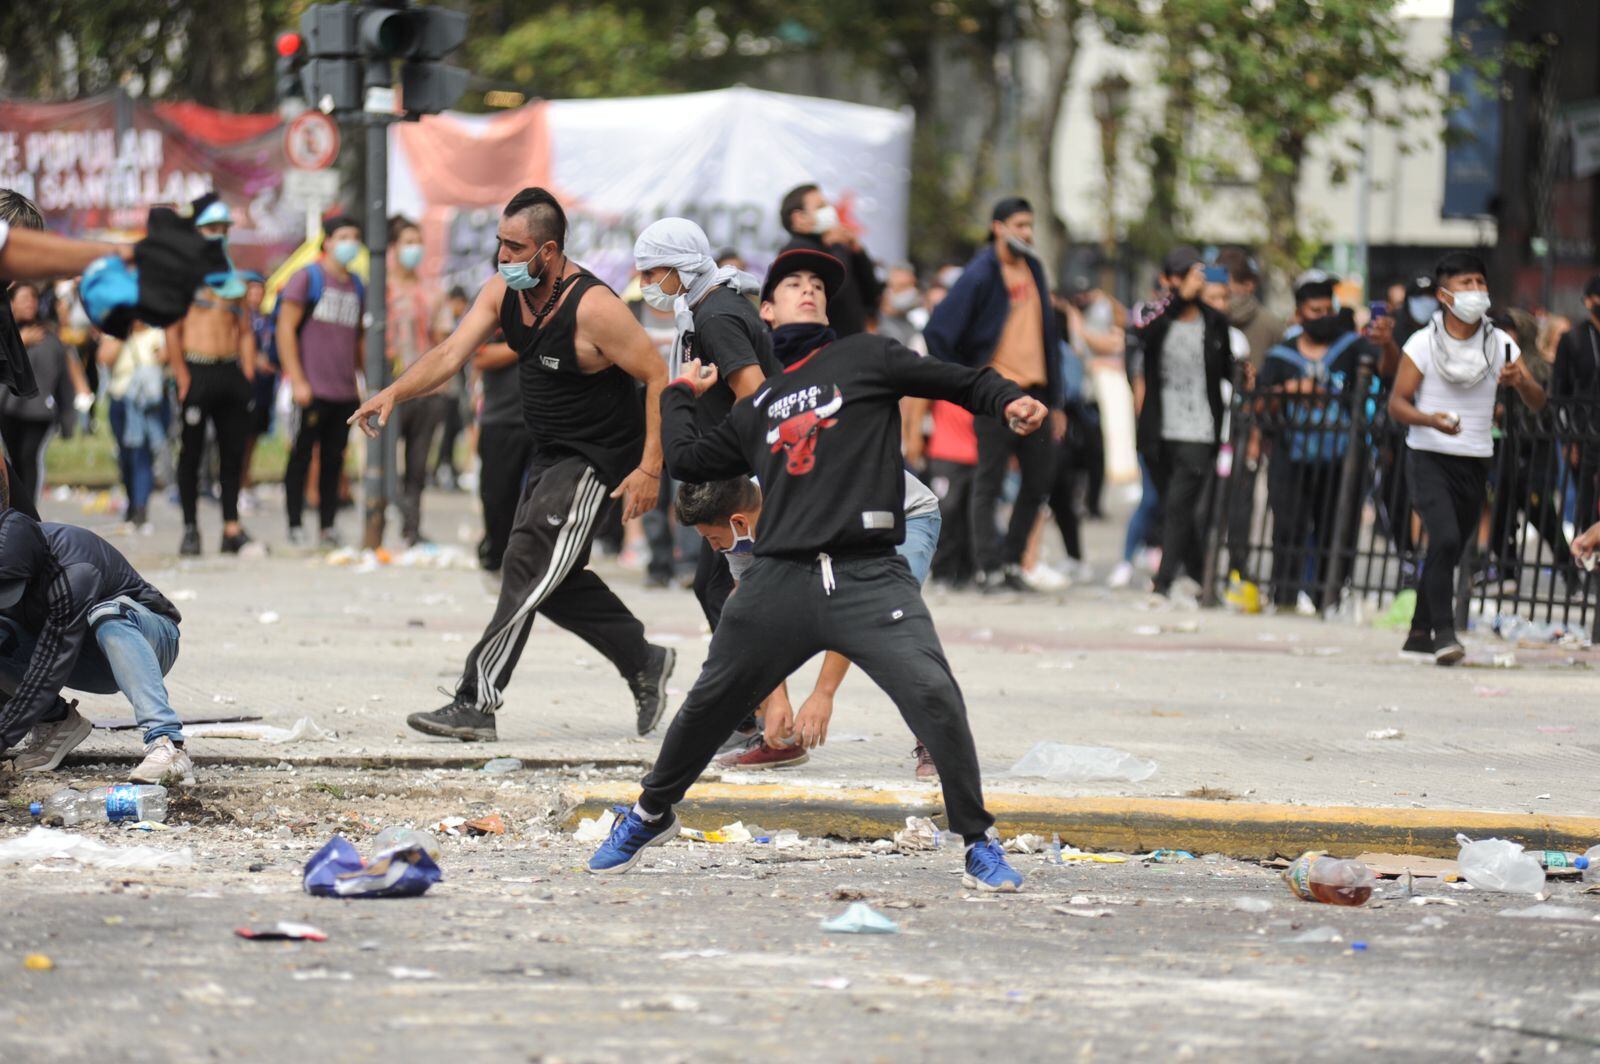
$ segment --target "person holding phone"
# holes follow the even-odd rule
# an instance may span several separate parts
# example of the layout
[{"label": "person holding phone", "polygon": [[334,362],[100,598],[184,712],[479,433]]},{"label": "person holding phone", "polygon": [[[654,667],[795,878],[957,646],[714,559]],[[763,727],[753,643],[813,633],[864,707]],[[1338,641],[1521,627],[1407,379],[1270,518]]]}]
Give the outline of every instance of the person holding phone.
[{"label": "person holding phone", "polygon": [[1388,409],[1393,420],[1408,426],[1406,462],[1413,504],[1429,537],[1411,629],[1401,652],[1403,656],[1429,658],[1439,665],[1455,665],[1466,655],[1455,630],[1453,599],[1456,567],[1483,511],[1493,442],[1491,435],[1498,387],[1512,387],[1533,411],[1544,408],[1545,392],[1520,362],[1520,350],[1514,339],[1486,317],[1490,302],[1484,263],[1474,253],[1452,252],[1443,257],[1434,271],[1439,311],[1405,343]]}]

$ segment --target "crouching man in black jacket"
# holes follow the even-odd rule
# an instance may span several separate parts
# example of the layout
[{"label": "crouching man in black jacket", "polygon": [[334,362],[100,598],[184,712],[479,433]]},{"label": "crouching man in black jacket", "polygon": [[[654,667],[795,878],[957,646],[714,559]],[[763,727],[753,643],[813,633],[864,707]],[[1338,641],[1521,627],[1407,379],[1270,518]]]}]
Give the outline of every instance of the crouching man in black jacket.
[{"label": "crouching man in black jacket", "polygon": [[776,258],[763,286],[761,315],[773,328],[774,353],[784,369],[736,404],[726,419],[703,433],[694,422],[694,398],[715,383],[715,373],[692,360],[663,395],[663,443],[672,477],[692,484],[754,473],[766,497],[752,562],[715,632],[703,671],[669,729],[637,806],[621,808],[612,833],[587,864],[590,872],[625,872],[651,846],[677,834],[676,805],[747,712],[799,666],[820,652],[835,651],[858,665],[889,695],[938,768],[951,828],[967,842],[965,886],[987,891],[1015,891],[1022,881],[1004,858],[983,801],[977,757],[963,702],[914,576],[893,548],[905,538],[899,402],[906,395],[950,401],[978,414],[1002,418],[1020,435],[1036,431],[1046,418],[1047,407],[998,374],[922,358],[887,337],[864,333],[837,341],[827,322],[827,304],[844,280],[843,266],[826,253],[795,249]]},{"label": "crouching man in black jacket", "polygon": [[19,772],[51,771],[90,733],[91,723],[59,695],[63,687],[98,694],[124,693],[145,733],[146,757],[128,778],[135,782],[193,781],[193,765],[184,747],[180,720],[171,707],[163,679],[178,657],[180,614],[170,601],[141,577],[113,546],[87,530],[66,524],[39,523],[12,509],[0,513],[0,689],[9,697],[0,713],[0,756],[31,734],[31,742],[14,754],[13,769]]}]

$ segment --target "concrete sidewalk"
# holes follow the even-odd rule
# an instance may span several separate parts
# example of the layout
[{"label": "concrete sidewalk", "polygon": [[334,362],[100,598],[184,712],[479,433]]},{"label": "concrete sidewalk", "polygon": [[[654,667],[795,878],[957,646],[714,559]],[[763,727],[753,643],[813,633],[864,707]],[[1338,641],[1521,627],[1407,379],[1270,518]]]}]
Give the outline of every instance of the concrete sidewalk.
[{"label": "concrete sidewalk", "polygon": [[[1275,820],[1293,823],[1299,806],[1397,811],[1354,818],[1400,831],[1422,811],[1437,837],[1457,811],[1487,812],[1549,838],[1600,837],[1600,729],[1594,651],[1525,648],[1469,637],[1467,666],[1450,670],[1401,663],[1396,633],[1307,619],[1149,610],[1142,595],[1085,586],[1025,599],[930,593],[930,602],[967,703],[995,806],[1061,812],[1038,822],[1068,822],[1084,800],[1159,799],[1216,809],[1216,821],[1249,824],[1238,805],[1280,807]],[[478,529],[469,496],[430,494],[425,526],[460,555],[461,569],[385,568],[367,573],[283,548],[281,507],[268,498],[246,524],[273,552],[267,558],[178,560],[176,509],[157,502],[155,536],[129,536],[108,517],[85,515],[79,500],[46,502],[46,516],[93,527],[119,545],[185,612],[183,651],[169,681],[180,712],[241,711],[285,727],[303,716],[338,732],[338,741],[287,743],[195,739],[191,747],[201,764],[244,761],[473,766],[500,755],[540,764],[648,765],[661,734],[636,739],[628,690],[598,653],[541,619],[535,626],[500,720],[501,742],[479,745],[427,739],[404,727],[405,714],[439,706],[493,606],[481,574],[468,567]],[[910,735],[888,701],[864,677],[852,676],[840,693],[829,742],[805,766],[723,781],[749,789],[775,784],[838,812],[847,793],[893,792],[937,809],[937,788],[913,780]],[[645,590],[641,574],[604,561],[597,567],[645,622],[651,638],[677,648],[673,709],[693,681],[709,640],[690,592]],[[1006,777],[1010,765],[1039,740],[1118,747],[1158,762],[1158,772],[1143,783],[1070,786]],[[135,757],[136,733],[95,731],[76,761]],[[1091,559],[1107,570],[1120,525],[1088,525]],[[123,700],[88,696],[83,707],[98,719],[130,716]],[[218,542],[215,510],[203,516],[208,550]],[[1513,648],[1517,667],[1493,668],[1491,659]],[[814,664],[800,677],[796,706],[808,691]],[[1400,729],[1398,739],[1366,738],[1383,729]]]}]

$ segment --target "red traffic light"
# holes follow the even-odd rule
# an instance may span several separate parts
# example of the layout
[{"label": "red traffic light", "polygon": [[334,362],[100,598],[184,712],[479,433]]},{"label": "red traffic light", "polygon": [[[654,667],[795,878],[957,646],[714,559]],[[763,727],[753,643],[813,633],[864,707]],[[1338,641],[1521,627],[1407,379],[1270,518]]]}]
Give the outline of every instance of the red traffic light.
[{"label": "red traffic light", "polygon": [[278,55],[285,58],[292,57],[301,51],[302,45],[302,37],[296,32],[283,32],[276,39],[275,45]]}]

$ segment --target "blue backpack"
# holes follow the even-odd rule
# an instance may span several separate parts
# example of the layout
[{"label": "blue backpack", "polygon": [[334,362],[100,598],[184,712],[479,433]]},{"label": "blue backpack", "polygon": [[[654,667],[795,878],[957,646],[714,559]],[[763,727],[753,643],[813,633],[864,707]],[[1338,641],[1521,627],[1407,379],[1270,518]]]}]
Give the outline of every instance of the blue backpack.
[{"label": "blue backpack", "polygon": [[[1307,359],[1292,343],[1277,344],[1268,351],[1268,358],[1276,358],[1295,367],[1299,378],[1308,378],[1326,382],[1328,395],[1311,401],[1291,398],[1287,401],[1283,445],[1288,449],[1288,458],[1295,462],[1326,462],[1341,459],[1348,450],[1351,409],[1338,399],[1344,391],[1346,382],[1344,373],[1327,374],[1326,367],[1334,362],[1361,337],[1358,332],[1348,332],[1334,342],[1322,360]],[[1375,376],[1372,383],[1375,391],[1378,383]]]}]

